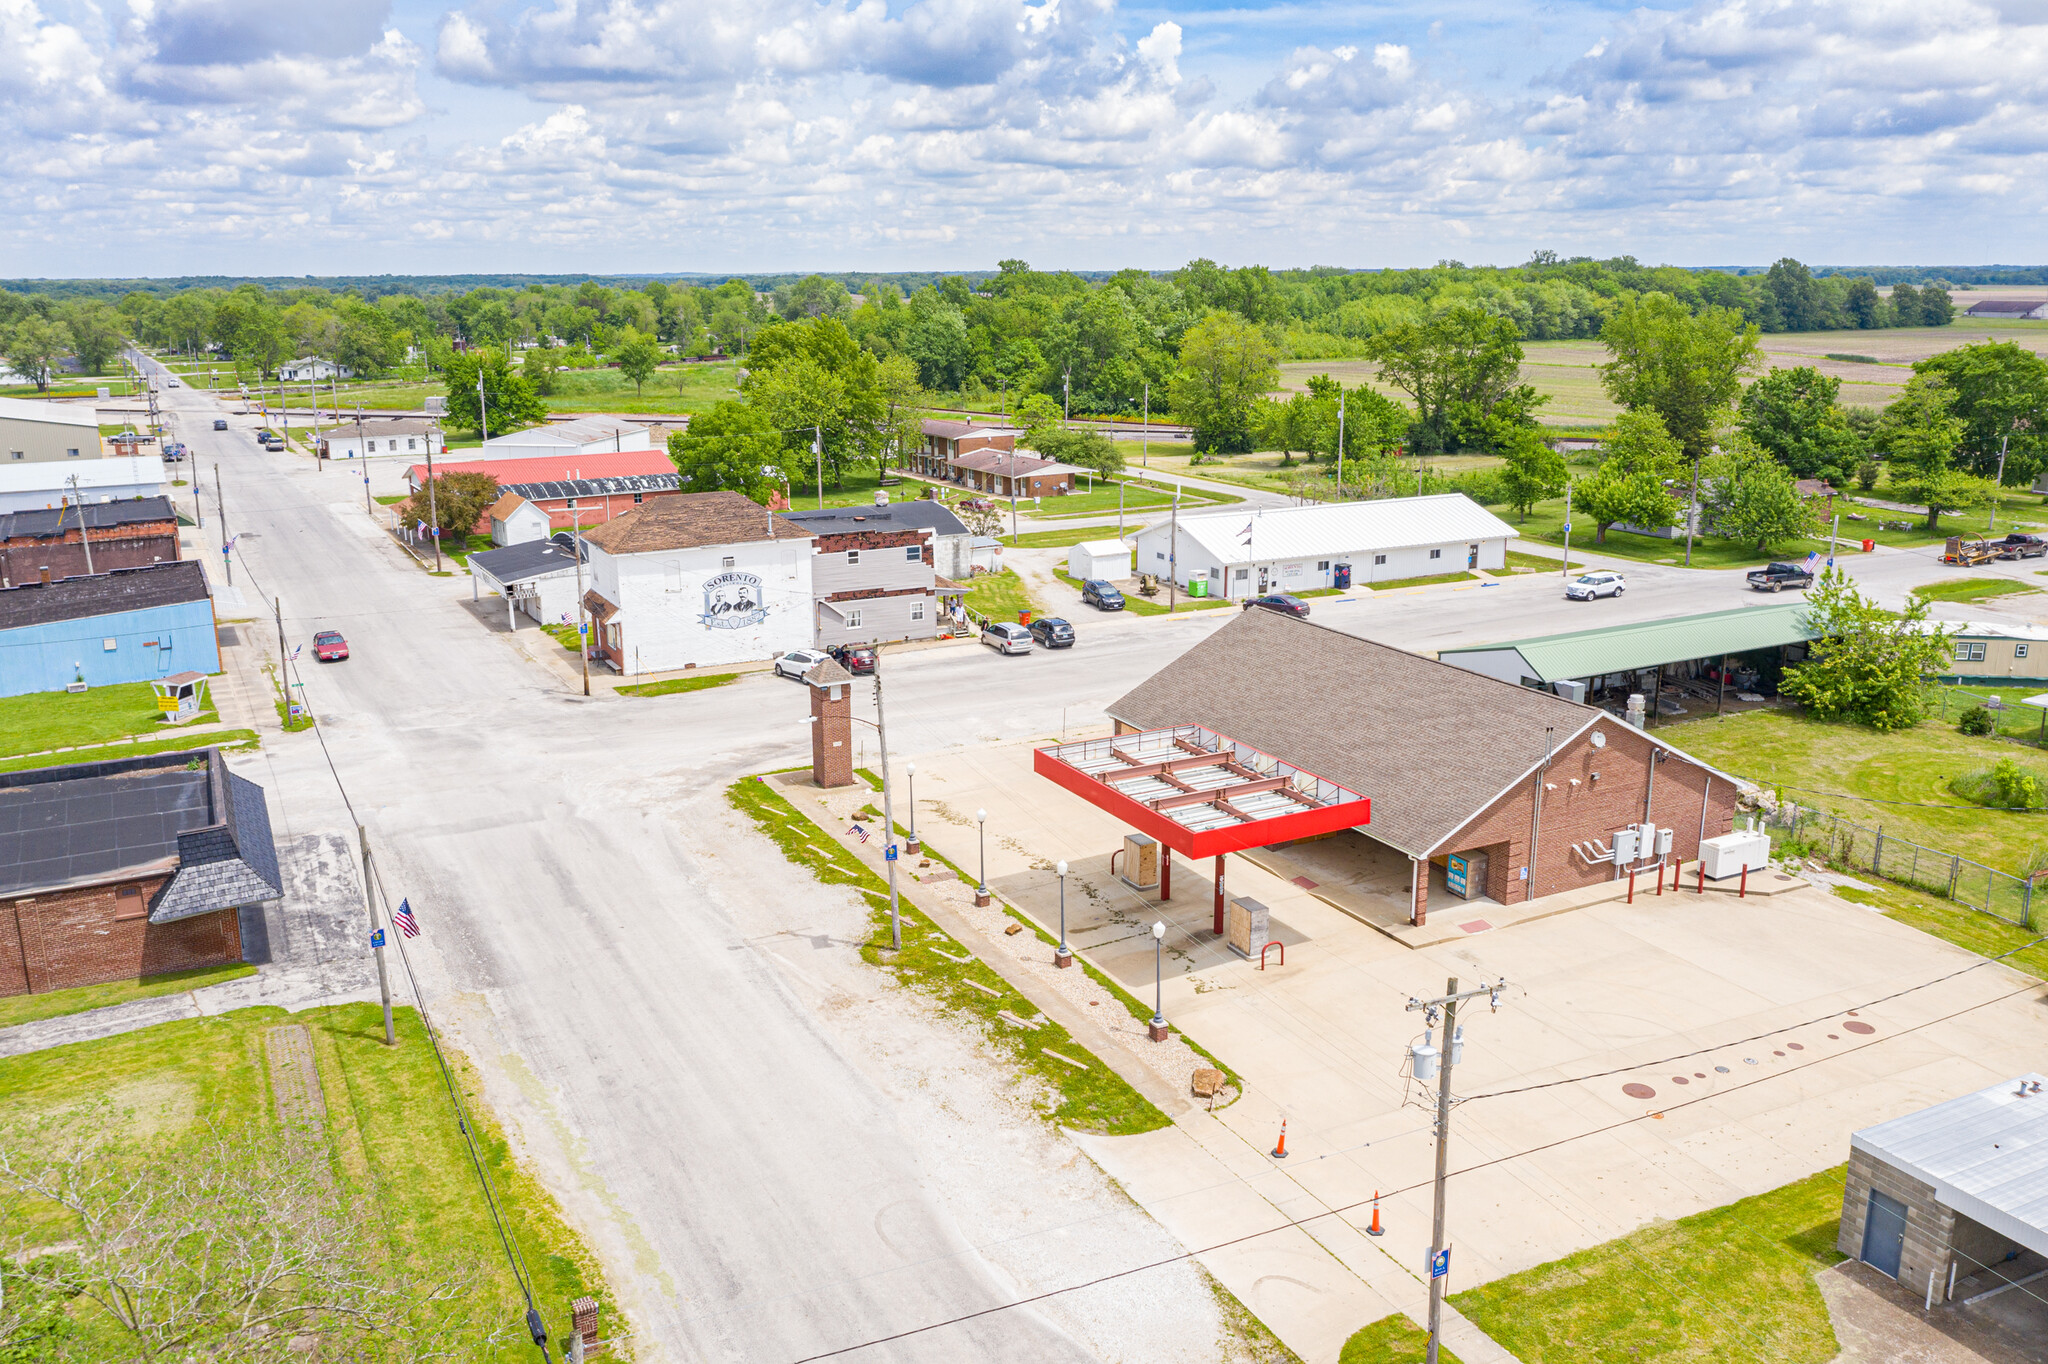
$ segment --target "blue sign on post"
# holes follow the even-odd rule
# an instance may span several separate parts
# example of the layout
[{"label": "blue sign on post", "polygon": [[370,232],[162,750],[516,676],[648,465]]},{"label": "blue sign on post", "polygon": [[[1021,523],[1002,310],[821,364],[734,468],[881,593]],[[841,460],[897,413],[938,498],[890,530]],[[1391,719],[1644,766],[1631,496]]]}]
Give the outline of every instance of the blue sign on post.
[{"label": "blue sign on post", "polygon": [[895,862],[898,858],[898,850],[896,846],[892,844],[887,846],[885,853],[885,860],[889,862]]},{"label": "blue sign on post", "polygon": [[372,931],[370,942],[373,949],[382,949],[386,943],[385,930],[381,928],[376,928]]},{"label": "blue sign on post", "polygon": [[1433,1253],[1431,1261],[1431,1279],[1446,1277],[1448,1272],[1450,1250],[1446,1248]]},{"label": "blue sign on post", "polygon": [[1571,530],[1571,523],[1567,521],[1563,523],[1562,529],[1564,533],[1568,534]]}]

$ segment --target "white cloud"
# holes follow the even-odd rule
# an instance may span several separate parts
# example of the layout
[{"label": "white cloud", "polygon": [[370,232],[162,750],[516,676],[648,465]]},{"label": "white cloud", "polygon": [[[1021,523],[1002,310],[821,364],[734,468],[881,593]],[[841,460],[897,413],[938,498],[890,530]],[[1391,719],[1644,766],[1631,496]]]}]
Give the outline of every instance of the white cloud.
[{"label": "white cloud", "polygon": [[1177,85],[1180,80],[1178,61],[1182,48],[1182,28],[1177,24],[1168,21],[1157,24],[1149,35],[1138,42],[1137,47],[1140,56],[1166,85]]}]

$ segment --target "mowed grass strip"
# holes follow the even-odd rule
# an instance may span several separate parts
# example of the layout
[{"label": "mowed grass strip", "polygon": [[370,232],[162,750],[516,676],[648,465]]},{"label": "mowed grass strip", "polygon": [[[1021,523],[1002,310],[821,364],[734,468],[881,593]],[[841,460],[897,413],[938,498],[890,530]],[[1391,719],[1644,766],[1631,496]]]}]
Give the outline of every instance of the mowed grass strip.
[{"label": "mowed grass strip", "polygon": [[2016,969],[2048,981],[2048,943],[2040,942],[2041,934],[1992,915],[1888,881],[1868,877],[1871,891],[1839,886],[1833,892],[1840,898],[1872,908],[1899,922],[1983,956],[1995,958]]},{"label": "mowed grass strip", "polygon": [[2039,591],[2036,585],[2003,577],[1984,577],[1943,580],[1911,589],[1912,595],[1930,601],[1966,602]]},{"label": "mowed grass strip", "polygon": [[193,750],[217,745],[226,748],[253,748],[260,744],[256,731],[245,729],[235,729],[183,734],[175,738],[109,744],[0,760],[0,773],[79,763],[96,762],[172,751]]},{"label": "mowed grass strip", "polygon": [[996,621],[1017,621],[1021,612],[1028,610],[1038,615],[1041,609],[1030,597],[1024,581],[1014,570],[1005,569],[997,573],[978,575],[966,585],[965,604],[970,610]]},{"label": "mowed grass strip", "polygon": [[1619,1239],[1452,1296],[1454,1305],[1524,1364],[1637,1364],[1641,1361],[1693,1364],[1740,1359],[1765,1359],[1777,1364],[1824,1364],[1840,1350],[1814,1273],[1845,1258],[1834,1250],[1845,1181],[1842,1166],[1760,1195],[1673,1222],[1660,1221]]},{"label": "mowed grass strip", "polygon": [[[870,907],[869,938],[862,948],[862,958],[956,1015],[972,1021],[992,1048],[1042,1083],[1048,1096],[1041,1115],[1058,1125],[1101,1134],[1128,1135],[1164,1128],[1171,1121],[1057,1022],[1045,1016],[979,957],[960,963],[939,948],[962,948],[898,892],[903,950],[889,950],[888,885],[850,854],[822,851],[823,830],[783,796],[758,778],[746,778],[728,788],[728,800],[776,844],[790,861],[806,867],[824,884],[851,886],[866,895]],[[1023,1028],[1000,1019],[1001,1012],[1040,1022],[1036,1028]],[[1045,1053],[1049,1050],[1087,1061],[1085,1069]]]},{"label": "mowed grass strip", "polygon": [[[1360,1329],[1347,1339],[1340,1353],[1338,1364],[1422,1364],[1426,1357],[1428,1333],[1403,1314],[1393,1314]],[[1446,1348],[1439,1348],[1439,1364],[1461,1364],[1457,1356]]]},{"label": "mowed grass strip", "polygon": [[256,974],[256,967],[244,962],[161,974],[140,979],[0,998],[0,1028],[192,990]]},{"label": "mowed grass strip", "polygon": [[[163,729],[154,690],[147,681],[93,687],[80,694],[62,691],[27,694],[0,699],[0,757],[9,757],[62,747],[100,744],[129,735]],[[200,713],[200,721],[218,720],[217,712],[210,708]]]},{"label": "mowed grass strip", "polygon": [[708,689],[728,684],[737,680],[739,673],[722,673],[662,680],[650,683],[623,685],[614,689],[620,694],[642,697],[653,697]]}]

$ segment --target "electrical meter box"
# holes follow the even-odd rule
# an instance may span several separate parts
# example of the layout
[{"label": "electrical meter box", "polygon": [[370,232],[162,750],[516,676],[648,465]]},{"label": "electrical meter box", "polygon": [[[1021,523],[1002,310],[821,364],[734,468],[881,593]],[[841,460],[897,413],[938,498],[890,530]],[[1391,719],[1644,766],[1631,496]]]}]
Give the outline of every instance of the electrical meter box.
[{"label": "electrical meter box", "polygon": [[1152,889],[1158,886],[1160,879],[1160,860],[1163,850],[1159,842],[1146,834],[1132,833],[1125,836],[1119,879],[1134,889]]},{"label": "electrical meter box", "polygon": [[1614,864],[1618,866],[1625,866],[1638,859],[1640,844],[1640,836],[1637,828],[1631,827],[1616,831],[1613,835],[1612,856]]}]

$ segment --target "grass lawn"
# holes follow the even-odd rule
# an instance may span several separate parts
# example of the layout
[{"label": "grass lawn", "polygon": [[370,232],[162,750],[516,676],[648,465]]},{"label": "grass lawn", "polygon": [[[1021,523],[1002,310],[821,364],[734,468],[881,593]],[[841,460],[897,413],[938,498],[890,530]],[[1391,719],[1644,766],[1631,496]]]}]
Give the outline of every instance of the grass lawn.
[{"label": "grass lawn", "polygon": [[379,504],[388,506],[406,502],[410,497],[409,493],[392,495],[377,496],[374,500]]},{"label": "grass lawn", "polygon": [[[1029,1032],[1001,1022],[997,1015],[1002,1009],[1027,1018],[1038,1016],[1038,1008],[1018,995],[1000,975],[977,957],[958,962],[959,948],[906,899],[900,903],[904,950],[888,952],[888,886],[764,781],[748,777],[728,788],[729,800],[795,863],[808,868],[824,884],[852,886],[866,897],[870,908],[870,938],[861,950],[864,958],[948,1012],[976,1026],[990,1046],[1042,1085],[1041,1113],[1048,1121],[1090,1132],[1125,1135],[1167,1127],[1169,1119],[1051,1018]],[[1125,995],[1127,1007],[1144,1008]]]},{"label": "grass lawn", "polygon": [[1871,892],[1841,886],[1833,892],[1840,898],[1875,908],[1897,921],[1986,957],[2001,957],[2008,966],[2048,980],[2048,944],[2038,942],[2039,933],[2022,928],[2003,919],[1888,881],[1866,877]]},{"label": "grass lawn", "polygon": [[[127,736],[163,729],[153,688],[146,681],[94,687],[83,693],[56,692],[36,693],[0,699],[0,758],[39,752],[57,747],[96,744]],[[201,720],[218,720],[217,712],[210,709],[201,712]]]},{"label": "grass lawn", "polygon": [[1016,621],[1021,612],[1029,610],[1036,614],[1042,609],[1030,599],[1024,582],[1013,570],[1005,569],[998,573],[978,575],[972,579],[965,597],[965,604],[969,610],[995,621]]},{"label": "grass lawn", "polygon": [[1912,595],[1931,601],[1965,602],[2038,591],[2036,586],[2006,578],[1965,578],[1939,581],[1912,589]]},{"label": "grass lawn", "polygon": [[[1740,776],[1779,788],[1785,798],[1807,808],[1826,809],[1866,825],[1881,825],[1886,833],[2015,873],[2023,871],[2031,853],[2048,831],[2037,816],[1989,809],[1963,800],[1948,790],[1949,779],[2009,755],[2024,760],[2033,752],[1997,736],[1972,737],[1958,733],[1953,719],[1962,708],[1951,698],[1949,719],[1932,717],[1913,729],[1884,734],[1857,726],[1811,719],[1798,712],[1774,709],[1661,724],[1653,731],[1686,752]],[[2038,725],[2038,711],[2025,717]],[[1907,804],[1872,804],[1876,799]]]},{"label": "grass lawn", "polygon": [[1648,1359],[1678,1364],[1736,1359],[1767,1359],[1776,1364],[1824,1364],[1839,1352],[1828,1311],[1812,1276],[1843,1258],[1834,1249],[1843,1194],[1842,1166],[1760,1195],[1673,1222],[1659,1221],[1619,1239],[1452,1296],[1457,1308],[1525,1364],[1637,1364]]},{"label": "grass lawn", "polygon": [[10,996],[0,1000],[0,1028],[45,1018],[56,1017],[168,994],[173,994],[255,974],[257,968],[245,962],[219,966],[198,968],[131,980],[42,993]]},{"label": "grass lawn", "polygon": [[[1419,1364],[1426,1359],[1428,1333],[1404,1315],[1394,1314],[1360,1329],[1347,1339],[1340,1353],[1338,1364]],[[1439,1348],[1439,1364],[1460,1364],[1456,1355],[1446,1348]]]},{"label": "grass lawn", "polygon": [[728,684],[737,680],[739,673],[722,673],[669,679],[655,682],[620,686],[615,689],[619,694],[646,697],[650,697],[708,689]]},{"label": "grass lawn", "polygon": [[562,647],[571,652],[580,652],[580,637],[577,623],[542,625],[541,629],[560,643]]},{"label": "grass lawn", "polygon": [[[1020,503],[1020,512],[1034,520],[1061,519],[1076,516],[1092,516],[1115,512],[1119,504],[1118,484],[1097,478],[1093,491],[1086,490],[1085,484],[1077,484],[1077,491],[1064,497],[1045,498],[1035,510],[1028,502]],[[1123,508],[1128,513],[1144,509],[1170,507],[1173,496],[1155,487],[1131,482],[1123,487]],[[1183,497],[1182,506],[1209,505],[1209,499],[1191,493]]]},{"label": "grass lawn", "polygon": [[[1573,553],[1677,564],[1684,563],[1685,547],[1683,536],[1672,541],[1610,528],[1603,544],[1594,541],[1594,525],[1581,508],[1575,508],[1571,541]],[[1776,545],[1770,553],[1758,553],[1752,544],[1699,535],[1693,542],[1692,567],[1714,569],[1760,566],[1774,560],[1803,559],[1810,550],[1826,551],[1820,540],[1803,540]],[[1563,546],[1564,499],[1559,498],[1537,504],[1525,521],[1511,521],[1521,539]]]},{"label": "grass lawn", "polygon": [[[0,1109],[23,1121],[105,1097],[122,1119],[151,1140],[197,1133],[209,1121],[227,1130],[276,1122],[263,1046],[268,1029],[301,1023],[309,1029],[326,1107],[326,1143],[314,1153],[373,1206],[379,1242],[365,1249],[392,1273],[425,1284],[473,1272],[469,1298],[490,1321],[516,1321],[524,1306],[496,1246],[496,1235],[417,1013],[404,1007],[396,1010],[399,1046],[386,1049],[377,1005],[353,1004],[288,1013],[276,1008],[251,1008],[217,1017],[170,1023],[118,1036],[0,1060]],[[480,1150],[498,1191],[507,1228],[527,1259],[537,1302],[553,1335],[567,1329],[569,1301],[586,1293],[607,1301],[593,1258],[568,1229],[551,1199],[519,1168],[459,1054],[450,1058],[466,1094]],[[64,1231],[63,1216],[17,1199],[0,1206],[0,1230],[54,1240]],[[532,1345],[517,1334],[490,1357],[510,1362],[533,1358]]]},{"label": "grass lawn", "polygon": [[181,734],[177,737],[72,749],[57,753],[43,753],[0,760],[0,773],[62,765],[141,756],[162,752],[201,748],[217,745],[227,748],[256,747],[259,742],[257,732],[247,729]]},{"label": "grass lawn", "polygon": [[[1535,555],[1511,550],[1505,554],[1505,565],[1507,569],[1527,568],[1539,571],[1561,571],[1560,556]],[[1585,566],[1581,561],[1571,560],[1568,564],[1570,570],[1579,570]]]},{"label": "grass lawn", "polygon": [[1366,584],[1371,590],[1378,591],[1462,581],[1479,581],[1478,576],[1466,570],[1412,578],[1377,581]]},{"label": "grass lawn", "polygon": [[[1014,536],[1008,535],[1000,537],[1002,544],[1011,547],[1042,548],[1064,548],[1086,541],[1117,539],[1114,526],[1092,525],[1055,530],[1024,532]],[[1137,526],[1127,526],[1127,534]]]}]

